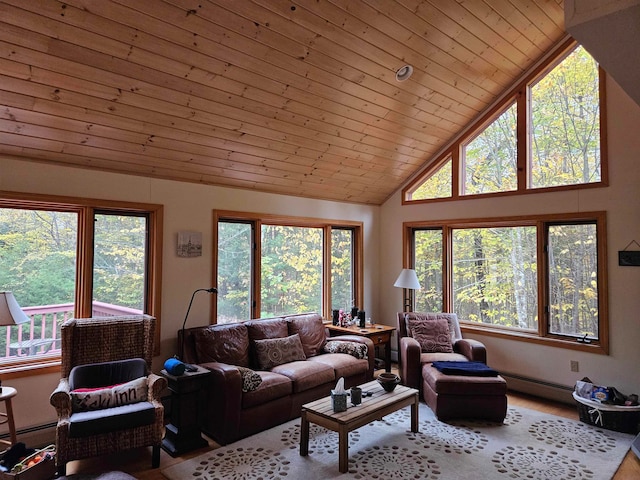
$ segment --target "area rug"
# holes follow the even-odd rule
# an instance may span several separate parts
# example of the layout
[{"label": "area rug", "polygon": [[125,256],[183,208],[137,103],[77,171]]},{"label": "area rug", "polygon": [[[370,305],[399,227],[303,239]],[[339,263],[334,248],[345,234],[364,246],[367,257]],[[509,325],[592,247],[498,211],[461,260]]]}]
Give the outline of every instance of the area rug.
[{"label": "area rug", "polygon": [[310,425],[309,456],[299,456],[300,420],[295,420],[163,470],[163,475],[171,480],[320,480],[336,478],[353,479],[427,479],[431,480],[498,479],[556,480],[611,479],[630,447],[634,436],[599,428],[575,421],[519,407],[510,407],[503,425],[480,421],[462,421],[440,422],[426,405],[421,403],[419,413],[419,433],[410,433],[410,408],[400,410],[349,434],[349,471],[341,475],[338,470],[338,435],[314,424]]}]

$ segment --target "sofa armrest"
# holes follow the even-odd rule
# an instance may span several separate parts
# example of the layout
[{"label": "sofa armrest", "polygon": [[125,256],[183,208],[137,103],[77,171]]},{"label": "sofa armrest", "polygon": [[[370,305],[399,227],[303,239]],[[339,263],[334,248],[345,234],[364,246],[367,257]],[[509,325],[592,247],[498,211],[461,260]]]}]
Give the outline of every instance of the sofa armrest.
[{"label": "sofa armrest", "polygon": [[375,366],[375,348],[372,340],[366,337],[357,335],[339,335],[339,336],[327,338],[327,342],[332,341],[346,341],[364,344],[367,345],[367,359],[369,365],[367,375],[367,379],[369,380],[373,379],[373,377]]},{"label": "sofa armrest", "polygon": [[471,361],[479,361],[486,364],[486,349],[483,343],[474,339],[463,338],[456,341],[453,346],[454,351],[463,355]]},{"label": "sofa armrest", "polygon": [[55,409],[59,419],[68,418],[71,414],[72,406],[69,382],[67,378],[61,378],[57,387],[52,393],[50,397],[50,403]]},{"label": "sofa armrest", "polygon": [[421,348],[419,342],[415,339],[411,337],[401,337],[399,340],[399,357],[401,361],[399,368],[400,374],[403,384],[412,388],[420,389],[421,379],[421,371],[422,367],[421,360]]},{"label": "sofa armrest", "polygon": [[205,390],[206,394],[205,409],[202,414],[201,423],[203,431],[217,442],[223,445],[239,436],[240,414],[242,410],[242,375],[236,366],[218,362],[210,362],[198,365],[210,371]]}]

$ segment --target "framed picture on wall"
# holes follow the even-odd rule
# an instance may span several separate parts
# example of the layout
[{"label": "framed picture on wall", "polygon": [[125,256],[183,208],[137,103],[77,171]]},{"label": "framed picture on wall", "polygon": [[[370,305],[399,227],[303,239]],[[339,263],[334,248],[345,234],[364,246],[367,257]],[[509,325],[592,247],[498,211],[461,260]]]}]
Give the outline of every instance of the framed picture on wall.
[{"label": "framed picture on wall", "polygon": [[180,257],[197,257],[202,255],[202,232],[184,231],[178,233],[177,254]]}]

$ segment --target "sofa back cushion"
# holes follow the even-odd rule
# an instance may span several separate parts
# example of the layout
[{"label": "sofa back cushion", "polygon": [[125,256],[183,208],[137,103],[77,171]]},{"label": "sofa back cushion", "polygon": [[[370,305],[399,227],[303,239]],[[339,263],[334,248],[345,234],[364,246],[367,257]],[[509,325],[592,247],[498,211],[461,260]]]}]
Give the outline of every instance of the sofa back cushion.
[{"label": "sofa back cushion", "polygon": [[251,341],[276,338],[283,338],[289,336],[287,324],[285,318],[277,317],[279,318],[258,319],[245,322],[248,329],[249,339]]},{"label": "sofa back cushion", "polygon": [[326,331],[321,316],[315,312],[310,314],[304,314],[286,317],[289,327],[289,335],[298,334],[300,338],[304,352],[307,358],[315,356],[323,352],[323,348],[326,342]]},{"label": "sofa back cushion", "polygon": [[197,363],[219,362],[242,367],[249,367],[249,348],[250,344],[247,326],[243,323],[236,323],[232,324],[226,324],[214,325],[195,331],[194,336],[197,359]]}]

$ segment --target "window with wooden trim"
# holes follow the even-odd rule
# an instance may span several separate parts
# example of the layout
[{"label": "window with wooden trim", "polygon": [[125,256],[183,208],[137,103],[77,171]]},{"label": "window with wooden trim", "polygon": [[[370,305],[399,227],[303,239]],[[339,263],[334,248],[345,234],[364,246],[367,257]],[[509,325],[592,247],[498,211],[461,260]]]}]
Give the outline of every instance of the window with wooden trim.
[{"label": "window with wooden trim", "polygon": [[414,311],[454,311],[465,328],[487,333],[581,348],[593,348],[607,352],[606,254],[605,249],[605,212],[589,213],[554,215],[463,222],[409,223],[405,225],[410,243],[407,247],[422,288],[416,292]]},{"label": "window with wooden trim", "polygon": [[403,203],[469,198],[481,195],[530,193],[542,189],[580,188],[607,185],[606,138],[604,115],[604,77],[594,59],[581,47],[570,41],[558,49],[558,53],[506,94],[504,100],[468,129],[427,168],[424,173],[403,189],[402,196]]},{"label": "window with wooden trim", "polygon": [[362,226],[360,222],[337,221],[236,212],[215,211],[214,282],[219,290],[215,300],[215,316],[217,323],[229,323],[255,318],[263,318],[305,312],[317,312],[327,318],[332,309],[349,309],[354,305],[362,307]]},{"label": "window with wooden trim", "polygon": [[60,327],[66,319],[145,313],[158,317],[160,294],[161,231],[162,207],[155,205],[30,195],[0,194],[0,290],[12,292],[30,321],[0,328],[0,366],[8,368],[49,364],[60,356]]}]

